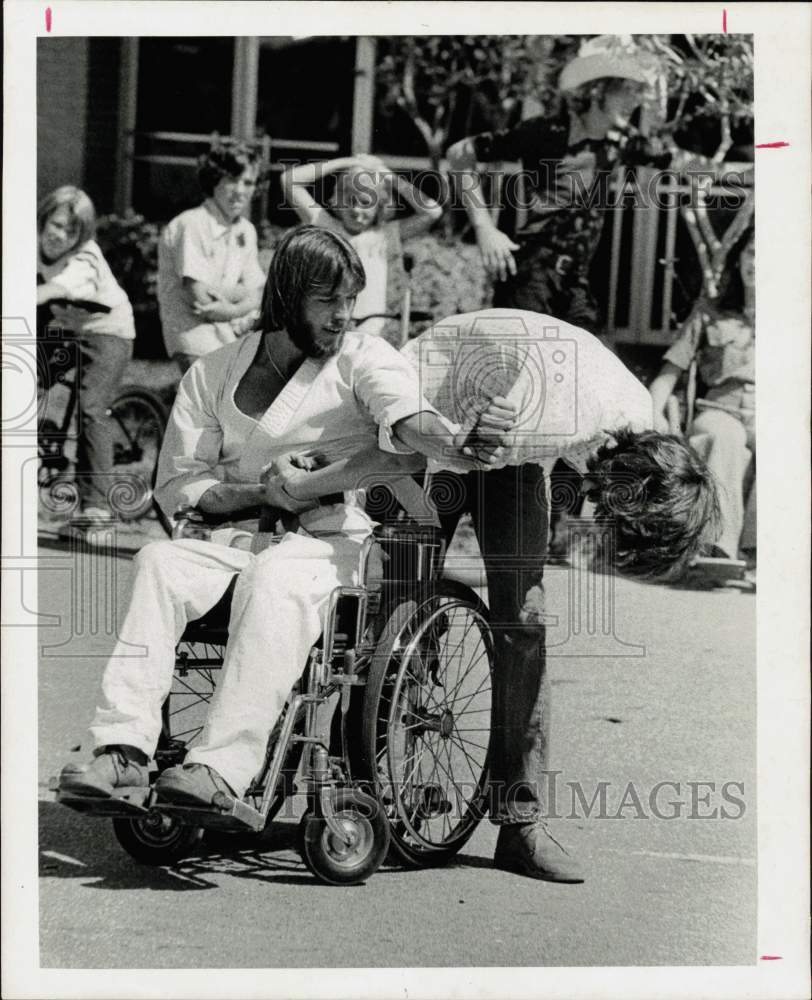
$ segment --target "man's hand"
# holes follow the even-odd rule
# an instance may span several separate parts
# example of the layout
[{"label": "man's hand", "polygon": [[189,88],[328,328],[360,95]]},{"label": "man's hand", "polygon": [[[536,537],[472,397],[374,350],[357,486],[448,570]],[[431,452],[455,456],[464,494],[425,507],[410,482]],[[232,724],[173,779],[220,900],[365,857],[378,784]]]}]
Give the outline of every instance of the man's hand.
[{"label": "man's hand", "polygon": [[292,453],[281,456],[278,460],[280,464],[280,468],[287,467],[297,470],[309,472],[315,471],[326,467],[330,463],[324,453],[314,452],[309,453]]},{"label": "man's hand", "polygon": [[296,484],[301,483],[303,475],[323,466],[324,462],[320,465],[319,461],[322,455],[286,454],[279,457],[264,467],[261,472],[260,481],[265,488],[267,504],[295,513],[300,513],[318,506],[317,501],[296,499]]},{"label": "man's hand", "polygon": [[492,225],[477,227],[476,232],[477,241],[483,263],[490,276],[497,280],[504,281],[508,275],[515,275],[517,270],[512,251],[519,250],[519,245],[514,242],[506,235]]},{"label": "man's hand", "polygon": [[505,453],[513,443],[513,433],[518,417],[516,405],[504,397],[493,397],[486,408],[480,415],[473,429],[469,432],[458,435],[460,449],[463,455],[486,465],[494,465],[503,459]]}]

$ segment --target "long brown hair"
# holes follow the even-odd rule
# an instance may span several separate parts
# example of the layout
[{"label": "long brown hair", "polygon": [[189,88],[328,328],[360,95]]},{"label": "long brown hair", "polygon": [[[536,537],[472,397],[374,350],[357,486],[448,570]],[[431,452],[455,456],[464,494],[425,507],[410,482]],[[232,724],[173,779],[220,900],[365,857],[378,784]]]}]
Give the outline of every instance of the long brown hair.
[{"label": "long brown hair", "polygon": [[343,281],[348,280],[354,293],[360,292],[365,286],[366,278],[363,266],[357,253],[347,240],[333,231],[312,225],[307,225],[292,230],[285,235],[277,247],[271,262],[261,304],[257,329],[272,331],[287,329],[299,323],[304,297],[318,289],[325,289],[332,293]]}]

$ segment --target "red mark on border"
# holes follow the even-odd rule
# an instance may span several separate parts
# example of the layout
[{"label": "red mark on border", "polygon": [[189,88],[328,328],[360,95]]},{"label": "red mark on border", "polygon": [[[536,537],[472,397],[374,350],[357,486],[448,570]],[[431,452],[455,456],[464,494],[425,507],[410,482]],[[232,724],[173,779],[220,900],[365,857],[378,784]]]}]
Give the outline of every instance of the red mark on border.
[{"label": "red mark on border", "polygon": [[759,956],[761,961],[767,961],[782,960],[782,956],[766,955]]},{"label": "red mark on border", "polygon": [[52,24],[52,12],[50,7],[47,7],[45,11],[45,16],[46,32],[50,33]]},{"label": "red mark on border", "polygon": [[722,24],[724,33],[727,33],[727,13],[726,9],[723,9],[723,17]]},{"label": "red mark on border", "polygon": [[757,149],[768,149],[788,147],[790,144],[784,141],[779,141],[775,142],[759,144],[754,147]]}]

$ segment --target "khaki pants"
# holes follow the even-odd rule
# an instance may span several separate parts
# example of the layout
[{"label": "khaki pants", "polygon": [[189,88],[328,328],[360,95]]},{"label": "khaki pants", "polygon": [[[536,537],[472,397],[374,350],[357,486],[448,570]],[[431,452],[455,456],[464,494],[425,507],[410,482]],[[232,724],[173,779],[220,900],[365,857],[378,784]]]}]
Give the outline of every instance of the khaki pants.
[{"label": "khaki pants", "polygon": [[[698,410],[691,431],[689,443],[706,463],[717,481],[722,518],[722,529],[717,544],[730,558],[736,558],[741,547],[755,548],[755,484],[753,470],[755,454],[755,421],[753,413],[734,413],[721,409],[708,407]],[[746,509],[747,515],[747,533],[743,539]]]}]

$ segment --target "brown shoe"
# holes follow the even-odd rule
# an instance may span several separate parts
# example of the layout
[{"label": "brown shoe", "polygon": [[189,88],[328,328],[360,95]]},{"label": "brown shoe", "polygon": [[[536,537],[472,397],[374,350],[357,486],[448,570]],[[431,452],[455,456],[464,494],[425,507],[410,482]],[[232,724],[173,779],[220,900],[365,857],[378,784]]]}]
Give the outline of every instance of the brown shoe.
[{"label": "brown shoe", "polygon": [[234,791],[216,770],[202,764],[192,763],[168,768],[159,777],[155,786],[159,804],[163,802],[170,804],[204,808],[211,808],[214,793],[223,792],[233,798],[237,798]]},{"label": "brown shoe", "polygon": [[124,745],[112,745],[103,748],[89,765],[80,765],[73,763],[66,765],[60,774],[59,791],[81,796],[94,797],[111,797],[115,789],[125,787],[147,787],[149,783],[148,758],[144,753],[135,747]]},{"label": "brown shoe", "polygon": [[501,826],[494,855],[494,867],[541,880],[563,883],[582,883],[584,879],[578,864],[550,833],[544,821],[525,824],[505,824]]}]

